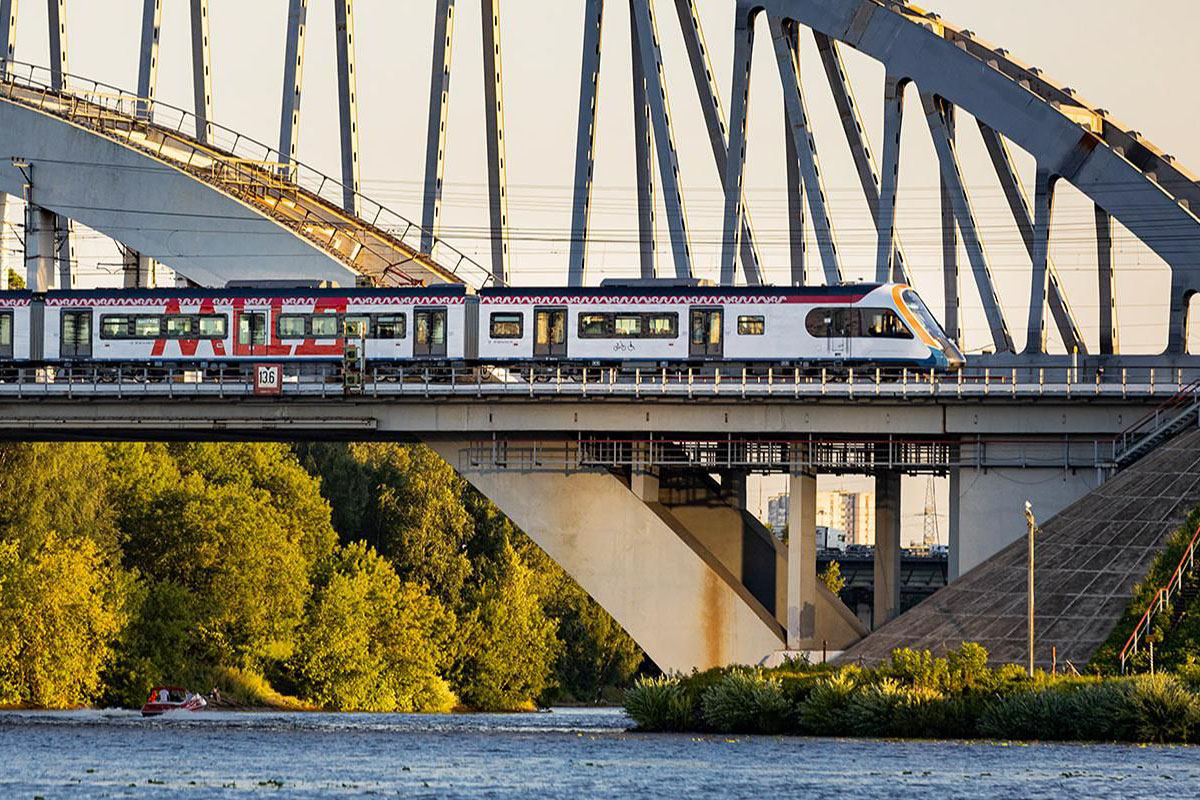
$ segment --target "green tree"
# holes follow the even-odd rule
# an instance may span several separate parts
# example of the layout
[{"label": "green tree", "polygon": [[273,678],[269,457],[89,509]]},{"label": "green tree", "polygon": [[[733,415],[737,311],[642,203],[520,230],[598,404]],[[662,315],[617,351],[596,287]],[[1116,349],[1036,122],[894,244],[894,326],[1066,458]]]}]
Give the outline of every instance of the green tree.
[{"label": "green tree", "polygon": [[514,710],[528,708],[532,699],[540,696],[552,683],[552,668],[560,648],[556,635],[556,623],[546,616],[536,593],[534,574],[520,559],[510,545],[505,543],[500,560],[492,566],[492,572],[476,590],[471,610],[462,618],[459,628],[460,651],[455,669],[455,685],[464,702],[471,707],[486,710]]},{"label": "green tree", "polygon": [[67,540],[49,531],[24,544],[12,538],[0,542],[0,704],[29,704],[46,707],[69,707],[90,702],[101,690],[101,674],[113,655],[112,645],[125,620],[121,602],[123,577],[108,562],[96,543],[85,537]]},{"label": "green tree", "polygon": [[832,560],[818,577],[833,594],[838,595],[844,588],[846,583],[845,579],[841,574],[840,565],[838,561]]},{"label": "green tree", "polygon": [[418,585],[402,583],[390,565],[362,542],[342,548],[327,566],[300,635],[297,651],[292,663],[299,689],[312,701],[339,710],[396,711],[447,711],[455,704],[455,697],[439,673],[454,631],[454,617]]},{"label": "green tree", "polygon": [[[464,551],[472,532],[471,520],[460,501],[466,484],[439,455],[423,445],[401,445],[385,443],[360,443],[347,446],[348,460],[329,447],[303,449],[306,462],[314,464],[322,478],[322,489],[326,497],[349,502],[357,519],[341,510],[335,515],[342,543],[364,539],[388,559],[403,580],[427,585],[449,608],[458,608],[464,585],[473,568]],[[357,498],[366,489],[365,502]]]}]

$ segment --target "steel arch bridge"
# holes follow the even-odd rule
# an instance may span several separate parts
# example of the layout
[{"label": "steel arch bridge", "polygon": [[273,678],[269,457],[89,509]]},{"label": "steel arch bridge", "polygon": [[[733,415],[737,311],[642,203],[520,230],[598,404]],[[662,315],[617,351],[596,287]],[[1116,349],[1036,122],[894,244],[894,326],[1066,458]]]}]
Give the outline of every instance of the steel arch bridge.
[{"label": "steel arch bridge", "polygon": [[[1046,325],[1052,321],[1068,351],[1105,364],[1133,363],[1120,359],[1114,278],[1113,221],[1119,222],[1170,266],[1171,288],[1161,307],[1170,327],[1164,364],[1187,364],[1187,303],[1200,286],[1199,185],[1174,159],[1070,89],[938,15],[895,0],[729,0],[734,19],[732,95],[723,103],[705,39],[698,0],[671,0],[724,195],[720,280],[762,283],[762,261],[744,192],[751,60],[756,43],[772,50],[785,103],[791,281],[805,281],[806,227],[810,224],[824,281],[843,281],[844,265],[813,132],[798,54],[802,37],[814,37],[824,72],[877,234],[875,278],[910,279],[896,222],[906,87],[914,84],[940,169],[944,323],[961,340],[963,324],[959,240],[973,288],[980,298],[997,364],[1046,364]],[[143,0],[138,90],[127,92],[69,76],[65,0],[47,0],[51,62],[44,71],[15,61],[17,0],[0,0],[0,53],[4,58],[0,147],[13,164],[0,169],[0,189],[27,199],[26,249],[36,282],[49,286],[57,259],[60,285],[70,285],[70,220],[91,226],[126,245],[128,285],[144,280],[146,260],[157,259],[201,283],[296,273],[345,280],[359,274],[377,282],[507,282],[509,253],[500,1],[481,0],[490,250],[487,266],[477,265],[439,237],[445,168],[456,0],[435,0],[421,222],[410,222],[361,195],[353,0],[334,2],[341,174],[337,180],[314,172],[296,159],[309,2],[288,0],[278,147],[264,145],[214,124],[207,0],[190,2],[194,109],[182,112],[155,98],[163,0]],[[662,1],[627,0],[632,24],[638,222],[641,275],[655,277],[655,187],[662,191],[674,277],[693,277],[694,261],[660,39]],[[1028,254],[1029,315],[1019,322],[1004,313],[959,154],[956,108],[973,116]],[[598,92],[606,0],[580,0],[583,7],[571,246],[563,278],[572,286],[586,281],[599,108]],[[1056,185],[1065,179],[1095,204],[1096,290],[1100,308],[1098,341],[1086,342],[1049,254]],[[884,66],[884,141],[871,143],[841,55],[849,47]],[[1034,196],[1026,196],[1009,146],[1029,153],[1037,164]],[[91,170],[68,169],[65,152],[90,154]],[[199,209],[222,224],[191,226],[178,220]],[[771,41],[755,42],[764,17]],[[230,247],[231,239],[253,239],[254,247]],[[251,266],[235,253],[257,253]],[[1024,326],[1026,347],[1015,348]],[[119,180],[106,167],[124,168]]]}]

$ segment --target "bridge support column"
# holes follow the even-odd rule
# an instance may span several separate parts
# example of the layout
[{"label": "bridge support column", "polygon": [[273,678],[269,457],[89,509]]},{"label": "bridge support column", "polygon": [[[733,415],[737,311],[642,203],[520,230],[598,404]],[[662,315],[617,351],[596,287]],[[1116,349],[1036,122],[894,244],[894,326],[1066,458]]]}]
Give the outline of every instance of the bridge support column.
[{"label": "bridge support column", "polygon": [[803,473],[792,473],[790,477],[788,515],[788,565],[786,590],[787,604],[787,645],[789,650],[816,649],[817,576],[816,569],[816,476]]},{"label": "bridge support column", "polygon": [[901,519],[901,476],[899,472],[887,471],[876,476],[875,521],[876,526],[875,541],[873,629],[877,629],[898,615],[900,611]]},{"label": "bridge support column", "polygon": [[[643,500],[621,479],[605,471],[562,473],[517,471],[473,463],[463,451],[470,445],[463,441],[438,441],[429,443],[524,530],[627,630],[661,669],[682,671],[736,663],[757,664],[784,646],[783,626],[703,543],[662,504]],[[633,483],[646,496],[651,496],[654,483],[647,474]]]},{"label": "bridge support column", "polygon": [[46,209],[27,203],[25,228],[26,232],[25,249],[26,281],[27,288],[36,292],[45,292],[51,288],[54,277],[54,270],[56,215]]},{"label": "bridge support column", "polygon": [[156,263],[153,259],[130,248],[123,248],[123,288],[157,288],[156,273]]},{"label": "bridge support column", "polygon": [[957,579],[961,573],[960,567],[961,549],[961,468],[955,467],[950,470],[949,477],[948,552],[948,565],[947,582],[951,582]]},{"label": "bridge support column", "polygon": [[1098,487],[1101,483],[1094,470],[1067,471],[1061,468],[994,468],[985,470],[973,470],[963,474],[956,493],[952,477],[951,492],[952,513],[955,495],[959,498],[960,531],[956,548],[952,540],[950,551],[950,581],[965,574],[1014,541],[1026,535],[1024,503],[1029,500],[1039,521],[1047,520]]}]

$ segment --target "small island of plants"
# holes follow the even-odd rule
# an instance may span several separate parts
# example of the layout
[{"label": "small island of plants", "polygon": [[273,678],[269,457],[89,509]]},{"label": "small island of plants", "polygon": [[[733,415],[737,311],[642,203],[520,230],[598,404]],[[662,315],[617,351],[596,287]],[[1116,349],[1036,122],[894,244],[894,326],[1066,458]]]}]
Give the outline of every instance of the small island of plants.
[{"label": "small island of plants", "polygon": [[875,667],[810,665],[794,662],[772,669],[734,667],[676,676],[639,679],[626,695],[625,708],[640,731],[896,738],[995,739],[1185,743],[1200,739],[1200,666],[1187,664],[1172,674],[1107,677],[1036,673],[1031,677],[1016,664],[989,668],[987,652],[981,645],[966,643],[943,658],[907,649],[895,650],[890,659]]}]

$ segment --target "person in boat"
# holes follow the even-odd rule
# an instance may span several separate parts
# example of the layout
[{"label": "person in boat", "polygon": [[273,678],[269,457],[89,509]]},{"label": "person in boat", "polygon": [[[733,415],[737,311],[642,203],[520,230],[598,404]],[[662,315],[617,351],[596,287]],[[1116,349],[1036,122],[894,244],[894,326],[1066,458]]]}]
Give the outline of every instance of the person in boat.
[{"label": "person in boat", "polygon": [[157,702],[162,703],[169,703],[169,695],[168,690],[164,689],[160,689],[158,695]]}]

